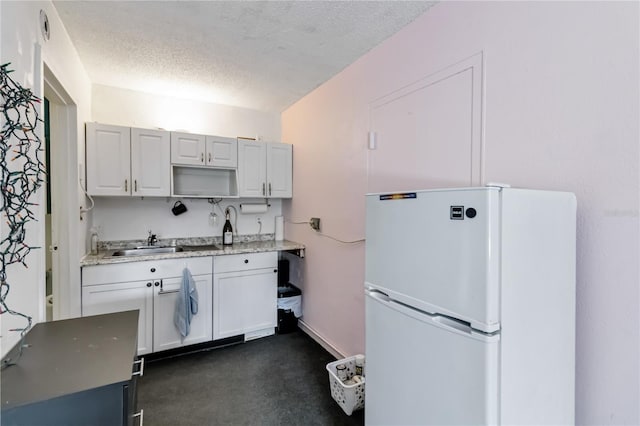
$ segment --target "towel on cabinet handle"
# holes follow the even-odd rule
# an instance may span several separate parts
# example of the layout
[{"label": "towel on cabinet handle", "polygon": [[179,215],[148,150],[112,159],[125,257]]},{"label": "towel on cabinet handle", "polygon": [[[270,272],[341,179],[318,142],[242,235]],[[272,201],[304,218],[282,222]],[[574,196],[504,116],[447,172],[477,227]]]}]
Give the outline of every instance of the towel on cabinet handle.
[{"label": "towel on cabinet handle", "polygon": [[188,336],[193,315],[198,314],[198,295],[195,282],[188,268],[184,267],[183,274],[179,295],[176,301],[174,313],[174,323],[183,338]]}]

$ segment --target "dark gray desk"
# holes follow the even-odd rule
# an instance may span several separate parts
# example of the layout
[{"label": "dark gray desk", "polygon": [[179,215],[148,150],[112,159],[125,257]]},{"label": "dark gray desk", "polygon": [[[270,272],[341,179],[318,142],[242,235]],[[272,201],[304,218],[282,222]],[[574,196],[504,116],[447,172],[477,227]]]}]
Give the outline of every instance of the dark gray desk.
[{"label": "dark gray desk", "polygon": [[[27,333],[22,356],[15,365],[7,367],[0,372],[1,403],[0,424],[5,425],[114,425],[131,424],[135,405],[135,381],[132,377],[133,363],[136,359],[138,310],[37,324]],[[15,360],[18,349],[17,344],[7,356]]]}]

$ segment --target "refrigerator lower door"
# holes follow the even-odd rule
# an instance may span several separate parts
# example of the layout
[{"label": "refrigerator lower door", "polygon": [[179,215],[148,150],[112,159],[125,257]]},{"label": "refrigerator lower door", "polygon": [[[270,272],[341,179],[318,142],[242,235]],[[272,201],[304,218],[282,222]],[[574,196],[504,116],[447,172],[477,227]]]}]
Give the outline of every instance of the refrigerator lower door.
[{"label": "refrigerator lower door", "polygon": [[462,323],[443,317],[433,317],[392,301],[379,293],[366,292],[366,359],[365,424],[371,425],[486,425],[498,423],[499,334],[488,335],[476,333]]}]

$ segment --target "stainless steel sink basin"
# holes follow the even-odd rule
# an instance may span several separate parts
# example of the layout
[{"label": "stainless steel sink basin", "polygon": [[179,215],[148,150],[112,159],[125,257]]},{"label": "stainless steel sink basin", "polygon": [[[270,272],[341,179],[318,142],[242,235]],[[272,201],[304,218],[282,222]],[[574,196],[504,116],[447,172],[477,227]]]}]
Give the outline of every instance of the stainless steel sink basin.
[{"label": "stainless steel sink basin", "polygon": [[178,247],[174,246],[168,247],[164,247],[146,246],[144,247],[139,247],[132,249],[124,249],[115,251],[111,256],[137,256],[157,254],[175,253],[184,251],[183,247]]},{"label": "stainless steel sink basin", "polygon": [[218,246],[211,244],[207,245],[190,245],[184,246],[182,247],[184,251],[204,251],[217,250],[221,250]]}]

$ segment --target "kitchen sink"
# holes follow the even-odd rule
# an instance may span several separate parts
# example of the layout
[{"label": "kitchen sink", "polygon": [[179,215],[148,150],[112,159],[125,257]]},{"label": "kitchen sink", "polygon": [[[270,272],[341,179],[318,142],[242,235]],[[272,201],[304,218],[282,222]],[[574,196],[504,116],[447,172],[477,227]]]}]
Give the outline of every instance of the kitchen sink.
[{"label": "kitchen sink", "polygon": [[207,244],[209,245],[186,245],[182,247],[185,251],[206,251],[215,250],[219,250],[221,249],[217,246],[212,244]]},{"label": "kitchen sink", "polygon": [[178,247],[174,246],[166,247],[147,246],[143,247],[139,247],[131,249],[124,249],[115,251],[111,256],[137,256],[157,254],[175,253],[184,251],[183,247]]}]

